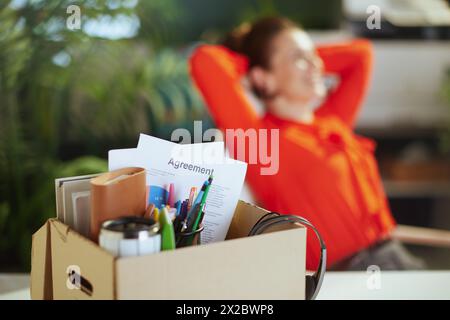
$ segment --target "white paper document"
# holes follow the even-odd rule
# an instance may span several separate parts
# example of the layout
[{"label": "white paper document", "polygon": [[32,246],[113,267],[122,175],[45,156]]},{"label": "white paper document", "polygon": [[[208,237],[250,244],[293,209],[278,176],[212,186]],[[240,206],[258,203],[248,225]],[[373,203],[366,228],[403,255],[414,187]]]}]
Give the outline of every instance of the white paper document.
[{"label": "white paper document", "polygon": [[112,150],[109,153],[109,171],[125,167],[135,166],[145,168],[147,173],[148,201],[158,205],[158,200],[166,190],[170,183],[174,184],[175,201],[188,199],[191,188],[195,187],[199,190],[204,182],[212,174],[213,180],[206,202],[204,221],[204,228],[201,238],[201,243],[210,243],[224,240],[231,222],[244,181],[247,167],[247,163],[225,157],[223,142],[216,142],[197,144],[178,144],[146,135],[141,134],[137,148]]}]

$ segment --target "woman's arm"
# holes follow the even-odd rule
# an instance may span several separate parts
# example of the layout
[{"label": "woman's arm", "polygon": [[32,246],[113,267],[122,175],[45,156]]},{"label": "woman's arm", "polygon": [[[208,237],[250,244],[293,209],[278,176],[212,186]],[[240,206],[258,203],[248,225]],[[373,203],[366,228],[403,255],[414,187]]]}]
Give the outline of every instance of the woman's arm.
[{"label": "woman's arm", "polygon": [[216,126],[223,130],[229,128],[234,129],[239,128],[246,129],[255,127],[259,120],[257,113],[247,98],[241,83],[241,77],[246,73],[247,67],[247,62],[246,58],[222,46],[214,45],[202,45],[196,49],[190,59],[190,72],[208,107],[211,115],[216,124]]},{"label": "woman's arm", "polygon": [[358,39],[342,44],[318,47],[317,50],[324,63],[325,72],[337,74],[340,79],[339,85],[328,96],[323,104],[315,113],[319,115],[336,115],[344,121],[348,126],[353,127],[357,115],[365,95],[369,86],[373,60],[372,53],[372,44],[367,40]]}]

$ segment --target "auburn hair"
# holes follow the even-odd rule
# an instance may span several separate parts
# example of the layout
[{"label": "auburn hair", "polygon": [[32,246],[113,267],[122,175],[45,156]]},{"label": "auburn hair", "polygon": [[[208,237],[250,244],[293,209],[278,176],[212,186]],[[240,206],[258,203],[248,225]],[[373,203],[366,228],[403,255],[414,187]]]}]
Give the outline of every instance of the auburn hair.
[{"label": "auburn hair", "polygon": [[272,53],[272,41],[277,35],[286,30],[300,28],[295,22],[283,17],[267,17],[260,19],[251,24],[245,23],[236,28],[227,35],[223,43],[228,48],[244,55],[249,59],[249,68],[256,66],[259,66],[265,69],[270,69],[270,60]]}]

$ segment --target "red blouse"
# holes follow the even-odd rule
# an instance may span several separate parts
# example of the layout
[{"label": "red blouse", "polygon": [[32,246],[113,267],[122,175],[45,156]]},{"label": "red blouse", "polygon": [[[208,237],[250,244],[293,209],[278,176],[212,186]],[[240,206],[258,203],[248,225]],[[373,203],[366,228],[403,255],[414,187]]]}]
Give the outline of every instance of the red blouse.
[{"label": "red blouse", "polygon": [[[271,211],[300,215],[308,219],[317,227],[324,239],[328,250],[328,266],[365,248],[388,235],[395,225],[384,191],[374,155],[375,142],[357,135],[352,130],[361,102],[368,87],[372,62],[371,43],[365,40],[355,40],[347,43],[320,47],[316,50],[324,62],[325,72],[337,74],[340,79],[339,85],[327,97],[325,102],[316,110],[314,123],[307,124],[281,119],[269,113],[260,118],[248,100],[240,81],[247,70],[247,61],[245,57],[220,46],[203,45],[196,49],[190,60],[191,75],[204,98],[214,121],[219,129],[279,129],[279,171],[273,175],[261,175],[260,169],[268,166],[258,162],[248,166],[247,181],[260,205]],[[307,269],[315,269],[319,259],[319,245],[310,231],[307,246]]]}]

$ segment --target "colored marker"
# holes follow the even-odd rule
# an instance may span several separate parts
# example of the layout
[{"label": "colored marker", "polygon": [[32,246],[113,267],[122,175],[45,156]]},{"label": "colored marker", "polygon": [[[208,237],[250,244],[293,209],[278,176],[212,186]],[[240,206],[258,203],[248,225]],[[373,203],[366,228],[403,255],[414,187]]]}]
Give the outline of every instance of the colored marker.
[{"label": "colored marker", "polygon": [[[212,183],[213,177],[211,174],[208,179],[203,183],[202,187],[195,200],[192,206],[193,208],[202,201],[203,195],[209,185],[210,186]],[[188,214],[188,218],[189,217],[193,214],[194,214],[193,210],[191,209]]]},{"label": "colored marker", "polygon": [[202,213],[206,204],[206,201],[211,185],[210,183],[206,188],[203,194],[200,205],[199,210],[199,211],[196,216],[196,218],[191,231],[196,231],[199,225],[201,219]]},{"label": "colored marker", "polygon": [[160,213],[159,214],[159,209],[155,207],[153,211],[153,215],[152,215],[154,220],[157,221],[159,221],[159,217]]},{"label": "colored marker", "polygon": [[175,249],[176,244],[175,243],[175,235],[173,226],[172,221],[169,215],[167,208],[163,208],[159,216],[159,222],[161,229],[161,250],[171,250]]},{"label": "colored marker", "polygon": [[189,200],[188,205],[188,210],[190,210],[195,199],[196,193],[197,188],[196,187],[192,187],[190,190]]},{"label": "colored marker", "polygon": [[175,203],[174,207],[176,208],[176,216],[180,215],[181,211],[181,204],[182,204],[180,200],[179,200]]},{"label": "colored marker", "polygon": [[167,202],[169,206],[173,208],[174,207],[175,197],[174,184],[172,183],[170,183],[169,188],[168,202]]}]

